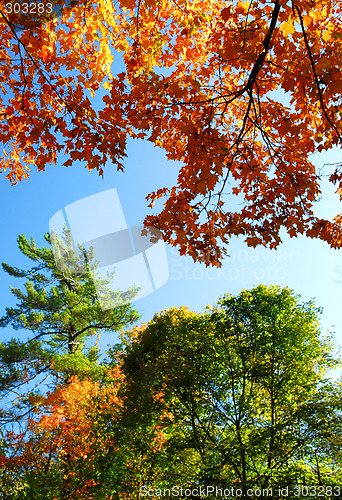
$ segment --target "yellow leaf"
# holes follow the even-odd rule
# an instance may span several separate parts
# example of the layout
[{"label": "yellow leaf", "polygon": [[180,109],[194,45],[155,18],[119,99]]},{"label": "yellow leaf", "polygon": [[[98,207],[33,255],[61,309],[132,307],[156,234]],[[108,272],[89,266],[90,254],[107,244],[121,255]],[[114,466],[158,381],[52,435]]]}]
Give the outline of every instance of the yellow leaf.
[{"label": "yellow leaf", "polygon": [[250,4],[250,3],[248,0],[246,3],[239,1],[237,4],[236,8],[235,10],[237,14],[247,14]]},{"label": "yellow leaf", "polygon": [[279,28],[284,34],[286,36],[289,34],[293,34],[295,30],[293,21],[286,21],[281,24]]}]

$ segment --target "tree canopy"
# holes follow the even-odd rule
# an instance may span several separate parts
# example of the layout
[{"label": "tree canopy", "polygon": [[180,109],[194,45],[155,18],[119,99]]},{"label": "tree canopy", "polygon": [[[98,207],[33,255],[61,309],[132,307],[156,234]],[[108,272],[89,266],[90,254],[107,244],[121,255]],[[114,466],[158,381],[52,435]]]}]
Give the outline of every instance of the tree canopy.
[{"label": "tree canopy", "polygon": [[[65,4],[57,0],[35,17],[16,10],[12,1],[1,7],[0,28],[1,113],[0,140],[4,146],[0,167],[12,183],[27,177],[33,164],[41,171],[56,161],[60,151],[67,155],[65,166],[79,160],[102,175],[108,161],[123,171],[128,137],[146,139],[164,150],[168,158],[181,161],[177,185],[170,189],[162,186],[156,192],[146,193],[151,206],[161,197],[165,204],[157,215],[147,215],[145,223],[160,229],[166,240],[194,258],[219,266],[225,247],[232,235],[242,235],[249,246],[264,245],[275,249],[281,240],[280,232],[283,227],[291,237],[300,234],[326,241],[334,248],[341,248],[341,217],[338,213],[331,221],[315,215],[314,204],[320,196],[320,173],[311,160],[312,154],[341,145],[342,33],[342,6],[337,0],[291,0],[228,2],[221,0],[170,1],[166,0],[103,0]],[[326,171],[329,179],[342,193],[342,175],[339,164]],[[229,194],[242,202],[237,210],[231,208]],[[98,100],[91,99],[98,90]]]},{"label": "tree canopy", "polygon": [[[127,347],[122,369],[126,377],[124,402],[128,427],[158,425],[164,434],[165,448],[171,455],[191,449],[195,455],[183,477],[180,470],[176,483],[189,488],[202,485],[241,489],[243,496],[254,498],[247,493],[248,489],[273,489],[273,496],[278,497],[278,487],[289,487],[293,493],[297,485],[342,485],[340,457],[335,455],[340,429],[340,386],[331,382],[327,377],[330,368],[335,365],[330,339],[322,337],[317,320],[318,311],[311,302],[302,304],[292,291],[286,288],[259,286],[249,291],[242,291],[238,296],[226,295],[215,307],[200,315],[183,308],[173,308],[156,315],[137,336],[133,336]],[[166,475],[164,484],[170,484]]]},{"label": "tree canopy", "polygon": [[[33,408],[27,420],[27,427],[20,433],[7,433],[0,455],[0,487],[11,498],[74,500],[83,499],[133,499],[139,496],[180,498],[180,490],[203,491],[206,498],[217,498],[211,487],[231,492],[221,496],[248,498],[323,498],[342,498],[341,382],[329,380],[329,370],[339,363],[330,336],[322,334],[318,321],[319,311],[312,302],[303,303],[289,288],[259,286],[235,296],[227,294],[217,304],[200,314],[183,307],[170,309],[155,315],[149,323],[131,328],[122,333],[122,343],[111,347],[100,363],[102,377],[96,377],[88,370],[79,370],[65,381],[60,381],[47,393],[30,397]],[[201,494],[192,493],[191,498],[199,498]]]}]

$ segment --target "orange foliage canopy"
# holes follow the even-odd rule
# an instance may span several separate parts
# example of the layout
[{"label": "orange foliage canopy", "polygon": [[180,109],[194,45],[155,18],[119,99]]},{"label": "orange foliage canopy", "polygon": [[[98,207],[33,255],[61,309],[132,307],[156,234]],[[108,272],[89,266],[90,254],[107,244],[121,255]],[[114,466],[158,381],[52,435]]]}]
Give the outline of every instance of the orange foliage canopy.
[{"label": "orange foliage canopy", "polygon": [[[182,162],[177,185],[170,189],[163,188],[148,195],[151,207],[158,198],[164,198],[164,206],[158,215],[146,217],[145,223],[160,228],[166,240],[197,260],[205,260],[207,264],[220,265],[224,245],[232,235],[243,235],[249,246],[263,245],[275,248],[281,241],[279,231],[283,226],[291,236],[302,234],[327,241],[334,249],[342,246],[341,232],[342,214],[329,221],[315,217],[313,206],[320,193],[320,178],[309,157],[315,152],[326,150],[341,143],[342,39],[342,3],[336,0],[292,0],[229,2],[222,0],[97,0],[63,8],[60,17],[44,13],[42,23],[1,8],[0,25],[1,120],[0,140],[5,146],[0,166],[12,183],[27,177],[32,163],[42,170],[50,163],[55,163],[59,152],[64,151],[69,158],[64,165],[70,165],[76,160],[84,161],[89,169],[97,169],[101,176],[107,159],[122,171],[127,137],[146,138],[165,150],[168,158]],[[342,192],[342,173],[338,167],[329,172],[331,182]],[[225,198],[226,193],[238,196],[240,208],[234,211]],[[123,62],[123,70],[115,75],[114,56]],[[98,90],[103,103],[94,105],[91,96]],[[29,27],[15,30],[14,23]]]},{"label": "orange foliage canopy", "polygon": [[46,396],[33,397],[31,402],[35,405],[34,416],[29,418],[26,435],[8,432],[7,441],[11,444],[12,457],[0,456],[0,467],[4,467],[7,472],[16,472],[19,477],[25,477],[33,490],[48,487],[62,495],[57,498],[88,499],[95,499],[99,483],[96,458],[104,456],[114,444],[113,438],[101,426],[101,418],[109,412],[114,420],[121,405],[117,393],[121,376],[117,368],[107,373],[107,378],[113,382],[109,385],[103,386],[88,379],[80,380],[73,376],[66,385],[58,387]]}]

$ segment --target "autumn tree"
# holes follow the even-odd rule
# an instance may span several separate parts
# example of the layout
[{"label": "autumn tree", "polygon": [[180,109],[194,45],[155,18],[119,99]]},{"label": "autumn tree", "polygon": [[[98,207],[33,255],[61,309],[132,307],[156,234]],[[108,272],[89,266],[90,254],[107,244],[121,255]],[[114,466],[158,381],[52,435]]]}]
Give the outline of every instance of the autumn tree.
[{"label": "autumn tree", "polygon": [[[116,305],[111,309],[102,309],[94,283],[96,263],[91,261],[92,253],[87,261],[85,252],[74,250],[70,231],[65,230],[63,239],[59,239],[57,257],[64,250],[62,262],[57,265],[51,243],[51,235],[44,235],[48,246],[39,249],[32,238],[28,240],[23,234],[18,237],[19,250],[35,264],[27,271],[3,263],[4,270],[12,277],[26,280],[24,284],[24,291],[20,288],[10,288],[17,300],[16,307],[6,307],[6,313],[0,320],[0,327],[21,330],[20,338],[12,338],[0,344],[0,364],[1,370],[0,389],[4,399],[2,421],[12,421],[16,414],[20,416],[15,409],[30,402],[26,397],[36,390],[35,385],[39,385],[49,377],[53,388],[57,382],[67,382],[71,376],[100,378],[103,370],[98,362],[101,354],[98,344],[99,337],[102,332],[114,332],[129,324],[134,323],[139,317],[138,313],[126,300],[135,297],[136,291],[134,287],[125,292],[115,291],[108,286],[111,278],[102,280],[103,287]],[[83,271],[77,274],[77,267]]]},{"label": "autumn tree", "polygon": [[[243,495],[253,498],[248,492],[248,488],[273,489],[273,497],[277,497],[279,487],[289,487],[293,495],[296,486],[341,486],[341,462],[336,453],[336,446],[340,439],[341,386],[327,378],[331,368],[337,365],[329,337],[322,336],[317,319],[318,311],[312,302],[303,303],[287,288],[259,286],[250,291],[243,291],[237,296],[226,295],[217,305],[200,315],[183,308],[164,311],[153,318],[139,336],[128,343],[123,364],[127,385],[123,388],[126,425],[133,428],[147,426],[159,421],[161,431],[167,436],[178,436],[178,450],[191,448],[196,458],[193,462],[193,469],[173,484],[182,484],[187,487],[206,486],[241,489]],[[165,449],[176,443],[165,440]],[[168,483],[168,471],[163,480]],[[145,484],[151,484],[145,476]]]},{"label": "autumn tree", "polygon": [[[195,481],[201,467],[200,458],[197,451],[193,448],[192,443],[187,441],[182,429],[167,424],[173,420],[174,416],[168,407],[164,405],[164,392],[150,393],[147,385],[138,397],[130,392],[129,397],[126,388],[127,378],[122,368],[126,360],[126,347],[132,342],[140,342],[141,335],[145,330],[146,324],[121,333],[122,343],[110,348],[106,362],[109,370],[119,370],[122,378],[117,395],[120,402],[120,407],[114,418],[110,412],[102,418],[106,422],[114,443],[107,453],[99,459],[98,467],[101,471],[106,491],[114,493],[114,498],[131,499],[136,499],[142,486],[147,485],[151,488],[166,488],[172,485],[181,484],[185,487]],[[157,411],[148,412],[149,400],[156,402]],[[138,377],[140,373],[139,365],[132,367]],[[127,398],[132,397],[127,407]],[[145,402],[140,404],[143,398]]]},{"label": "autumn tree", "polygon": [[35,408],[28,421],[28,427],[25,434],[11,434],[8,439],[12,449],[11,455],[0,456],[0,466],[4,469],[1,476],[3,493],[8,493],[10,498],[21,500],[25,498],[37,500],[50,499],[97,500],[113,498],[110,494],[106,473],[102,466],[104,456],[112,449],[118,452],[113,434],[108,423],[114,424],[121,403],[116,395],[122,379],[118,370],[108,370],[101,381],[95,381],[88,378],[79,379],[76,375],[72,377],[68,384],[60,385],[46,395],[35,399]]},{"label": "autumn tree", "polygon": [[[2,5],[0,15],[1,124],[0,139],[4,146],[0,167],[12,183],[28,177],[32,164],[42,171],[49,163],[56,163],[59,152],[67,155],[66,166],[80,159],[88,169],[97,169],[102,176],[107,160],[123,171],[127,137],[146,139],[164,150],[168,158],[181,162],[177,185],[170,189],[163,187],[147,196],[152,206],[161,197],[165,203],[157,215],[146,217],[145,223],[160,229],[167,241],[195,259],[218,265],[230,236],[242,235],[249,246],[264,245],[274,249],[281,241],[280,232],[283,227],[291,237],[300,234],[326,241],[334,248],[341,248],[341,217],[338,213],[331,221],[315,215],[314,206],[320,195],[320,173],[312,162],[311,155],[341,145],[342,31],[342,6],[337,0],[291,0],[228,2],[222,0],[168,1],[100,0],[93,2],[47,2],[41,13],[26,13],[11,0]],[[341,194],[342,178],[340,164],[327,167],[325,174]],[[240,202],[237,209],[233,208],[229,194]],[[96,105],[90,97],[100,90]],[[123,69],[117,74],[116,58]]]},{"label": "autumn tree", "polygon": [[[46,395],[31,396],[31,403],[35,398],[35,409],[29,418],[29,428],[27,434],[11,435],[12,457],[3,454],[0,461],[7,490],[11,491],[8,479],[17,479],[12,488],[12,498],[103,499],[133,499],[146,488],[163,489],[177,485],[186,488],[214,486],[239,490],[250,498],[259,498],[280,497],[279,488],[290,488],[289,496],[295,492],[297,498],[306,498],[311,487],[310,497],[319,499],[327,488],[339,499],[342,480],[341,455],[341,384],[327,379],[328,371],[337,364],[329,336],[323,337],[317,320],[319,311],[312,302],[303,303],[287,288],[261,286],[236,296],[226,295],[217,305],[200,314],[181,308],[160,312],[146,325],[129,330],[122,334],[123,343],[111,348],[102,364],[104,369],[102,380],[75,375]],[[259,488],[268,492],[263,497],[251,494],[249,488]],[[295,487],[304,488],[302,495]]]}]

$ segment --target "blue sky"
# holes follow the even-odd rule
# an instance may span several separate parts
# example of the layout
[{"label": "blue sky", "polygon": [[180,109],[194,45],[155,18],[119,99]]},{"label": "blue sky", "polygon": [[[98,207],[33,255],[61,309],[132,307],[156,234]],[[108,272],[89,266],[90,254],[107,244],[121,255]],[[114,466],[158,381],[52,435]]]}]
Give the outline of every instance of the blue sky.
[{"label": "blue sky", "polygon": [[[287,286],[302,296],[302,300],[315,299],[316,305],[324,308],[321,322],[323,329],[329,329],[334,332],[337,343],[342,346],[342,319],[340,314],[342,299],[342,278],[338,273],[338,267],[342,268],[341,250],[332,250],[326,243],[304,237],[292,238],[285,236],[283,245],[272,251],[262,248],[251,249],[245,245],[242,238],[234,238],[229,247],[230,257],[225,260],[221,269],[207,268],[203,264],[193,263],[189,257],[180,257],[177,250],[167,246],[169,278],[165,284],[153,293],[135,302],[136,307],[142,316],[141,321],[148,321],[154,314],[170,307],[185,305],[196,311],[201,311],[209,304],[215,304],[224,293],[238,294],[242,289],[251,288],[259,284]],[[43,236],[49,229],[49,219],[62,208],[85,197],[113,188],[117,190],[128,226],[142,224],[145,216],[151,212],[145,195],[161,187],[170,186],[176,182],[179,164],[167,160],[163,152],[148,142],[131,141],[128,146],[124,173],[118,172],[110,165],[106,166],[104,180],[95,172],[88,172],[83,166],[76,164],[68,168],[61,166],[65,159],[61,156],[59,165],[47,168],[45,172],[32,171],[28,180],[14,186],[2,175],[0,179],[1,229],[0,260],[14,266],[27,268],[31,263],[18,249],[16,239],[20,233],[33,237],[40,246],[45,243]],[[333,189],[324,179],[322,200],[317,204],[317,214],[331,218],[341,210],[341,204]],[[1,269],[0,291],[1,301],[0,316],[5,312],[5,307],[15,305],[15,299],[10,292],[9,285],[19,285]],[[315,156],[315,164],[320,167],[325,163],[342,161],[339,150]],[[117,341],[117,336],[102,338],[102,345]],[[11,336],[13,331],[2,332],[3,338]]]}]

